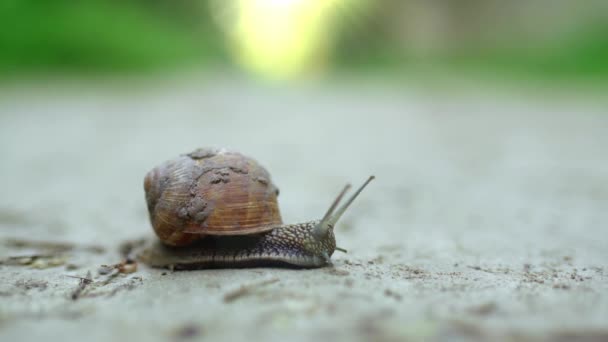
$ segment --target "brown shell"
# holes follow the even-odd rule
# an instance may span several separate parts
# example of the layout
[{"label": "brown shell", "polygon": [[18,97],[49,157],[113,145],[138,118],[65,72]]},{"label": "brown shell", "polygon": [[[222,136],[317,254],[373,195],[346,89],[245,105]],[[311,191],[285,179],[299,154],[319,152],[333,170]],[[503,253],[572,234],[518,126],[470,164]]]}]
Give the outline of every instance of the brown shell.
[{"label": "brown shell", "polygon": [[272,183],[268,172],[254,160],[237,152],[211,149],[198,149],[191,153],[166,162],[150,171],[144,179],[144,186],[151,223],[158,237],[166,244],[176,246],[189,244],[205,235],[242,235],[253,234],[271,230],[282,222],[277,200],[278,190]]}]

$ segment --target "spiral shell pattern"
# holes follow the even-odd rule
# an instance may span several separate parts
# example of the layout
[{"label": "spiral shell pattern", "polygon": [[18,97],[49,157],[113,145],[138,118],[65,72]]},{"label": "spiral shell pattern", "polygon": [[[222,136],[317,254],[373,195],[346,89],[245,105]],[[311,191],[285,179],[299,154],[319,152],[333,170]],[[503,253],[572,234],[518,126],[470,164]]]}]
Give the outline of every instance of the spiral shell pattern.
[{"label": "spiral shell pattern", "polygon": [[247,235],[269,231],[282,223],[277,198],[279,192],[272,182],[269,173],[254,160],[239,153],[222,149],[198,149],[190,153],[164,163],[147,173],[144,180],[144,187],[150,219],[155,232],[162,242],[171,246],[181,246],[190,244],[206,235]]}]

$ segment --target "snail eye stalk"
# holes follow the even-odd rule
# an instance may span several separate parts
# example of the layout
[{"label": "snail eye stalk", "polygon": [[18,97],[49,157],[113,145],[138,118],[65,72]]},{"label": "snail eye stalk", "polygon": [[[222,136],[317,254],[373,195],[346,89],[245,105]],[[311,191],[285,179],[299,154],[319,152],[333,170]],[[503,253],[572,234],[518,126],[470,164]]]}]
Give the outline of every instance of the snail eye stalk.
[{"label": "snail eye stalk", "polygon": [[320,240],[325,237],[330,227],[334,227],[337,222],[344,213],[368,184],[376,177],[372,175],[365,182],[334,214],[334,211],[340,202],[345,193],[351,188],[350,184],[347,184],[341,192],[334,201],[323,218],[315,227],[313,231],[313,235],[315,239]]}]

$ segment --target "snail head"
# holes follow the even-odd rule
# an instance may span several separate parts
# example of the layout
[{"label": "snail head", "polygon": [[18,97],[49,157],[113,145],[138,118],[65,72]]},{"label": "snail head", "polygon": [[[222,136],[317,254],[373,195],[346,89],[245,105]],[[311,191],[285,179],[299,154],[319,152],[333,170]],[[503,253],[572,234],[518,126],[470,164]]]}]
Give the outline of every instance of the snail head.
[{"label": "snail head", "polygon": [[[372,175],[365,181],[348,200],[336,210],[346,192],[351,188],[351,184],[347,184],[336,198],[326,213],[313,229],[312,235],[315,240],[319,242],[323,241],[333,229],[340,218],[363,190],[375,177]],[[347,250],[338,247],[334,249],[344,252]]]}]

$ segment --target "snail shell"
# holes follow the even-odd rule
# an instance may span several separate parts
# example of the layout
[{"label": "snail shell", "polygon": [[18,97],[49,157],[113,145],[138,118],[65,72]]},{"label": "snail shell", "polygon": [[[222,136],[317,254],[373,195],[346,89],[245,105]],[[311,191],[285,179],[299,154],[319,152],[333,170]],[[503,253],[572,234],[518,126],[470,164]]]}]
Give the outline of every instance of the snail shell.
[{"label": "snail shell", "polygon": [[147,173],[144,180],[145,195],[150,218],[155,233],[164,244],[171,246],[182,246],[190,244],[206,235],[249,235],[268,231],[282,224],[277,198],[279,189],[272,183],[269,172],[256,161],[237,152],[220,149],[201,148],[164,163]]}]

